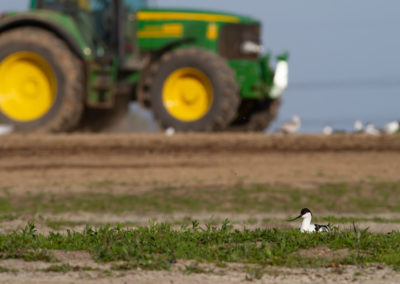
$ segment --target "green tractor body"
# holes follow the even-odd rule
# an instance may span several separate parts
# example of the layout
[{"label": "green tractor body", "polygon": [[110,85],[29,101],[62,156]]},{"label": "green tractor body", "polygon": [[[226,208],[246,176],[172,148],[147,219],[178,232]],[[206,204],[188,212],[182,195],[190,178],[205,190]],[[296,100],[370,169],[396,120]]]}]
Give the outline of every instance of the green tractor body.
[{"label": "green tractor body", "polygon": [[92,125],[93,129],[100,129],[125,110],[130,101],[137,101],[152,112],[162,129],[172,127],[179,131],[207,131],[230,130],[257,131],[266,128],[276,115],[281,95],[287,85],[287,54],[277,56],[277,69],[271,68],[271,53],[263,54],[260,36],[261,22],[247,17],[211,11],[158,9],[148,7],[146,0],[32,0],[28,12],[6,12],[0,15],[0,124],[10,124],[18,131],[64,132],[74,130],[83,125]]}]

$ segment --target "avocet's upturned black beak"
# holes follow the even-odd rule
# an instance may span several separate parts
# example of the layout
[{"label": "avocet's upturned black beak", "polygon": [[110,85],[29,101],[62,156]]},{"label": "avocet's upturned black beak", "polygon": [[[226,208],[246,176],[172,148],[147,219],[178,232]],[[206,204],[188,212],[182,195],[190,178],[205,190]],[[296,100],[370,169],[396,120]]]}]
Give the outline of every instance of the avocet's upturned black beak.
[{"label": "avocet's upturned black beak", "polygon": [[294,221],[302,217],[302,215],[297,216],[296,218],[292,219],[287,220],[290,221],[288,222]]}]

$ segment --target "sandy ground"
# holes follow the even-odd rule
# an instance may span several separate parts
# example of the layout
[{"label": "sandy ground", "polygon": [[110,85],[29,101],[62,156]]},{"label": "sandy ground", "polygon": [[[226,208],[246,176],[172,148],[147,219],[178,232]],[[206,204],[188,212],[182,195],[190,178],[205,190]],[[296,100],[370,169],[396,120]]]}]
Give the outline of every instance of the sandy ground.
[{"label": "sandy ground", "polygon": [[[141,192],[160,186],[227,186],[239,184],[278,184],[291,186],[310,187],[329,182],[399,181],[400,163],[400,137],[372,137],[352,135],[335,135],[330,137],[312,136],[267,136],[259,134],[244,135],[240,134],[203,135],[191,134],[168,137],[158,135],[106,135],[12,136],[0,137],[0,188],[15,196],[36,193],[80,192],[88,190],[88,182],[108,180],[117,184],[111,191],[116,194]],[[16,260],[1,260],[0,266],[19,269],[18,273],[0,273],[0,282],[5,283],[154,283],[232,283],[246,281],[246,272],[233,270],[219,273],[186,275],[178,268],[170,272],[158,272],[136,271],[107,273],[107,267],[100,267],[86,255],[58,256],[62,262],[82,266],[87,262],[94,267],[98,267],[99,271],[76,271],[65,273],[44,272],[40,270],[50,265],[45,263],[28,263]],[[319,282],[400,283],[400,276],[388,268],[374,267],[361,269],[354,267],[316,269],[312,270],[272,268],[261,280],[254,280],[260,283],[302,283]],[[126,218],[132,219],[136,216],[96,216],[72,212],[65,216],[57,216],[74,220],[111,220],[122,221]],[[3,221],[2,232],[23,226],[24,220]],[[383,232],[389,229],[388,224],[364,224]],[[139,216],[143,219],[156,217],[162,220],[162,216]],[[278,215],[263,217],[284,218],[287,215]],[[95,188],[91,190],[99,192],[110,189]],[[237,219],[249,216],[232,216]],[[196,216],[200,219],[207,216]]]},{"label": "sandy ground", "polygon": [[[188,274],[184,272],[187,265],[192,264],[188,262],[178,262],[171,271],[147,271],[139,270],[121,271],[109,270],[109,265],[100,265],[91,261],[89,255],[79,252],[73,252],[61,257],[59,252],[57,256],[62,259],[64,264],[69,264],[74,267],[75,271],[71,271],[64,273],[44,271],[51,265],[41,262],[28,263],[18,260],[4,260],[0,261],[0,265],[7,268],[18,269],[19,273],[2,273],[0,276],[0,283],[33,283],[37,284],[48,283],[142,283],[150,284],[155,283],[172,283],[176,284],[193,283],[220,283],[224,284],[233,283],[245,283],[250,281],[256,283],[352,283],[399,283],[400,279],[400,275],[392,270],[378,265],[361,268],[353,266],[336,267],[333,263],[331,267],[316,269],[304,269],[298,268],[294,269],[275,267],[268,267],[260,279],[249,273],[245,267],[234,264],[226,268],[214,268],[210,273],[192,274]],[[86,265],[93,268],[92,272],[83,270]]]}]

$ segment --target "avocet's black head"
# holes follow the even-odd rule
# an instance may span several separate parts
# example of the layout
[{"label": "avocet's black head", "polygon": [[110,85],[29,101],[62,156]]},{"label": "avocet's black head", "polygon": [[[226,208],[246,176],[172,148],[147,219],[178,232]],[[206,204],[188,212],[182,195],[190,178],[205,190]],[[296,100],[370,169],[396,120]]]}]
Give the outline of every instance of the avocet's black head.
[{"label": "avocet's black head", "polygon": [[307,208],[303,208],[301,211],[301,216],[305,215],[306,213],[310,213],[311,215],[311,211]]},{"label": "avocet's black head", "polygon": [[295,218],[293,219],[287,220],[289,221],[293,221],[298,219],[302,217],[306,214],[309,213],[311,214],[311,212],[308,208],[304,208],[301,210],[301,214]]}]

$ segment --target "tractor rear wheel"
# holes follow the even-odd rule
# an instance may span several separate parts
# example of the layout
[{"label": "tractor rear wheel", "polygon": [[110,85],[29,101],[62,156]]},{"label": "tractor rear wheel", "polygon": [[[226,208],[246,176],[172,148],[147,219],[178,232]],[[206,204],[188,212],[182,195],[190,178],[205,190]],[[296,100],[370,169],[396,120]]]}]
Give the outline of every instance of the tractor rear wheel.
[{"label": "tractor rear wheel", "polygon": [[279,98],[274,100],[266,99],[259,101],[243,101],[239,109],[238,116],[236,120],[230,125],[229,130],[234,131],[255,132],[262,131],[268,128],[272,121],[274,121],[276,117],[281,103],[281,99]]},{"label": "tractor rear wheel", "polygon": [[165,129],[171,127],[178,131],[216,131],[225,130],[235,117],[240,99],[234,73],[225,60],[214,53],[197,48],[185,48],[166,53],[161,59],[150,67],[147,87],[149,91],[149,104],[160,126]]},{"label": "tractor rear wheel", "polygon": [[6,124],[12,126],[16,132],[63,132],[72,130],[78,125],[83,111],[83,96],[84,92],[83,71],[80,60],[72,52],[63,41],[50,32],[40,28],[32,27],[20,27],[0,34],[0,124]]}]

